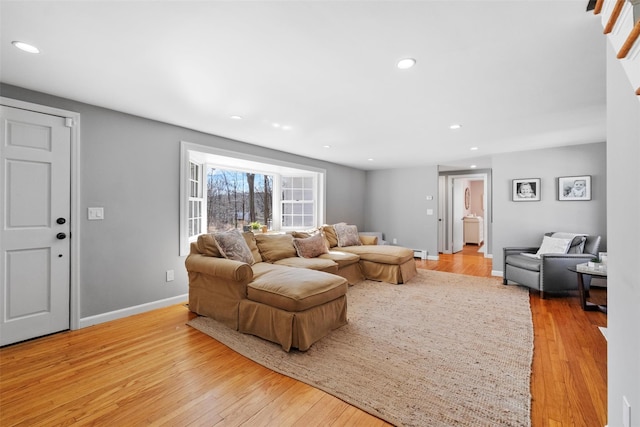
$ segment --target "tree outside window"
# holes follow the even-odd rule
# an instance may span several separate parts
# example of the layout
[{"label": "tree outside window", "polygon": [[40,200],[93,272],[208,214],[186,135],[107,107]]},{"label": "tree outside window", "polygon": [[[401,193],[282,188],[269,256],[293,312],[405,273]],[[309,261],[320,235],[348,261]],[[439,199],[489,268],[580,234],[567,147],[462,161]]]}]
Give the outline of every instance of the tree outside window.
[{"label": "tree outside window", "polygon": [[214,232],[233,228],[242,229],[252,223],[259,223],[271,229],[272,219],[273,183],[273,176],[247,172],[213,168],[209,168],[207,175],[207,210],[208,232]]}]

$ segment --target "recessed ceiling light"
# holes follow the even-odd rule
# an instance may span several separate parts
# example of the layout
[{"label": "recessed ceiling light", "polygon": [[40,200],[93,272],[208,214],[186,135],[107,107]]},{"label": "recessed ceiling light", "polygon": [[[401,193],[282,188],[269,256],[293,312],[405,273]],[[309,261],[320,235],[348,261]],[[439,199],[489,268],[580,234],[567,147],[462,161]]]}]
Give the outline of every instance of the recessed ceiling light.
[{"label": "recessed ceiling light", "polygon": [[478,166],[474,164],[472,165],[470,165],[471,170],[472,169],[474,169]]},{"label": "recessed ceiling light", "polygon": [[412,58],[405,58],[398,61],[397,66],[400,69],[407,69],[412,67],[416,64],[416,60]]},{"label": "recessed ceiling light", "polygon": [[279,128],[281,125],[278,123],[273,123],[272,126],[276,128]]},{"label": "recessed ceiling light", "polygon": [[452,130],[456,130],[461,128],[463,126],[459,124],[452,124],[448,127]]},{"label": "recessed ceiling light", "polygon": [[369,158],[369,159],[367,160],[371,162],[375,160],[373,158]]},{"label": "recessed ceiling light", "polygon": [[241,116],[237,115],[234,115],[230,116],[231,119],[236,120],[241,120],[244,118]]},{"label": "recessed ceiling light", "polygon": [[476,151],[480,148],[476,147],[471,147],[470,150],[472,151]]},{"label": "recessed ceiling light", "polygon": [[291,130],[292,128],[291,126],[287,125],[283,125],[282,128],[283,130],[288,131],[286,130]]},{"label": "recessed ceiling light", "polygon": [[40,52],[38,48],[30,44],[24,42],[18,41],[13,41],[12,44],[17,48],[23,51],[36,54]]},{"label": "recessed ceiling light", "polygon": [[332,147],[329,145],[324,145],[323,148],[328,149]]}]

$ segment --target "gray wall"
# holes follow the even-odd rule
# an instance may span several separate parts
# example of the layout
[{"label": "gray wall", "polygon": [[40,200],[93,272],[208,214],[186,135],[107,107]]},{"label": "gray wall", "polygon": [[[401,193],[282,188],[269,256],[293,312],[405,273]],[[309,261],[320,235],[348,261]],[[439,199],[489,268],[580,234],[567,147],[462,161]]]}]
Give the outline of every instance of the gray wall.
[{"label": "gray wall", "polygon": [[607,199],[609,248],[608,289],[608,426],[622,426],[623,395],[631,405],[631,426],[640,426],[640,275],[638,269],[640,262],[640,223],[637,216],[640,211],[640,174],[638,166],[640,162],[640,97],[636,96],[611,45],[607,42],[607,131],[608,195]]},{"label": "gray wall", "polygon": [[[391,243],[393,238],[397,238],[397,244],[413,249],[427,249],[429,256],[437,256],[438,252],[437,244],[438,240],[438,166],[425,166],[416,168],[371,171],[367,171],[367,177],[365,209],[365,228],[370,231],[382,231],[386,240]],[[427,215],[427,209],[433,209],[433,215]],[[433,196],[433,200],[426,200],[427,196]]]},{"label": "gray wall", "polygon": [[[178,127],[3,84],[0,90],[1,96],[81,113],[80,176],[80,239],[80,318],[107,313],[188,293],[188,286],[183,257],[179,257],[179,160],[181,140],[326,169],[326,221],[330,223],[344,221],[363,227],[366,175],[363,171],[272,150]],[[88,221],[86,217],[87,207],[100,206],[106,208],[104,221]],[[175,281],[166,283],[165,270],[175,269]]]},{"label": "gray wall", "polygon": [[[557,231],[575,232],[602,235],[601,249],[605,250],[607,245],[606,209],[607,193],[606,143],[599,143],[502,154],[492,156],[493,176],[493,232],[492,239],[494,272],[503,272],[503,259],[502,248],[509,246],[539,246],[544,232]],[[557,177],[591,175],[592,185],[592,201],[557,201]],[[541,200],[537,202],[511,202],[512,190],[512,180],[521,178],[541,178]]]}]

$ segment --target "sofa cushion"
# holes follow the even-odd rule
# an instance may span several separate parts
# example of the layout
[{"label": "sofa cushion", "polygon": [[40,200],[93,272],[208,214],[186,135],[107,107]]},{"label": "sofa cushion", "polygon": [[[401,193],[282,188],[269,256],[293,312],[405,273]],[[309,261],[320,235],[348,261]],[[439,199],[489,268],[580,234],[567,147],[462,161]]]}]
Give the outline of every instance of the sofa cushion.
[{"label": "sofa cushion", "polygon": [[319,228],[314,228],[312,229],[300,231],[299,230],[295,231],[291,231],[290,234],[295,238],[306,238],[311,237],[323,231]]},{"label": "sofa cushion", "polygon": [[215,242],[213,235],[208,233],[199,235],[197,239],[197,245],[198,251],[202,254],[206,256],[217,257],[223,257],[219,250]]},{"label": "sofa cushion", "polygon": [[299,257],[308,258],[314,258],[320,255],[328,252],[328,250],[324,238],[320,232],[314,235],[306,238],[301,238],[293,237],[293,244]]},{"label": "sofa cushion", "polygon": [[[301,269],[282,266],[281,268],[272,268],[253,280],[247,287],[247,298],[251,300],[292,312],[301,311],[329,302],[346,294],[348,285],[346,279],[336,275],[308,269]],[[272,267],[281,267],[275,265]]]},{"label": "sofa cushion", "polygon": [[257,245],[263,261],[272,263],[281,259],[297,256],[296,250],[293,244],[293,237],[289,234],[259,234],[255,236]]},{"label": "sofa cushion", "polygon": [[531,254],[513,254],[506,257],[505,263],[512,266],[532,271],[540,271],[541,260],[530,256]]},{"label": "sofa cushion", "polygon": [[334,225],[326,225],[326,224],[321,227],[322,229],[323,234],[327,242],[328,249],[338,246],[338,241],[335,228]]},{"label": "sofa cushion", "polygon": [[377,245],[378,243],[378,236],[370,235],[364,235],[360,234],[359,237],[361,244],[366,245]]},{"label": "sofa cushion", "polygon": [[349,225],[344,223],[340,223],[334,225],[339,247],[354,246],[362,245],[361,244],[360,238],[357,230],[357,226],[353,225]]},{"label": "sofa cushion", "polygon": [[404,247],[385,245],[363,245],[359,246],[342,247],[340,250],[358,255],[362,261],[363,260],[383,264],[400,265],[415,257],[414,256],[413,250]]},{"label": "sofa cushion", "polygon": [[246,242],[245,239],[237,229],[233,229],[228,231],[214,233],[213,236],[217,247],[221,255],[225,258],[243,262],[250,264],[254,264],[254,258],[249,247]]},{"label": "sofa cushion", "polygon": [[252,231],[242,232],[242,234],[252,254],[255,263],[262,262],[262,258],[256,243],[255,235]]},{"label": "sofa cushion", "polygon": [[349,265],[354,264],[359,262],[360,258],[359,256],[353,253],[341,251],[337,251],[332,251],[327,251],[329,252],[318,257],[322,259],[327,259],[332,261],[338,264],[338,268],[341,269]]},{"label": "sofa cushion", "polygon": [[292,257],[286,258],[274,262],[274,264],[292,267],[312,269],[313,270],[324,271],[330,273],[336,273],[338,270],[338,264],[330,259],[325,259],[317,257],[315,258]]},{"label": "sofa cushion", "polygon": [[584,253],[584,249],[586,240],[586,236],[575,236],[569,246],[567,253],[573,253],[580,254]]}]

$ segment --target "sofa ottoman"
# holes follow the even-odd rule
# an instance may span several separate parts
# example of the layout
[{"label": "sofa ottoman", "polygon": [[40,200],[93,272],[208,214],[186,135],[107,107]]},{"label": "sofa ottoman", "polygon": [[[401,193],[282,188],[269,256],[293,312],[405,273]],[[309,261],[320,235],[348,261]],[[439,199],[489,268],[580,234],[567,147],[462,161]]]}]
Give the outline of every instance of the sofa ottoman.
[{"label": "sofa ottoman", "polygon": [[293,346],[304,352],[314,343],[335,329],[347,324],[347,302],[346,295],[348,284],[346,279],[337,275],[314,270],[280,265],[262,263],[254,266],[254,278],[248,285],[246,299],[240,300],[239,311],[239,331],[257,336],[280,344],[285,351],[289,351]]},{"label": "sofa ottoman", "polygon": [[397,246],[383,245],[361,245],[357,246],[340,247],[340,250],[346,252],[358,255],[360,259],[359,263],[366,278],[372,280],[381,281],[393,284],[401,284],[405,283],[417,275],[417,271],[413,251],[407,248]]}]

